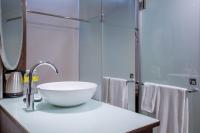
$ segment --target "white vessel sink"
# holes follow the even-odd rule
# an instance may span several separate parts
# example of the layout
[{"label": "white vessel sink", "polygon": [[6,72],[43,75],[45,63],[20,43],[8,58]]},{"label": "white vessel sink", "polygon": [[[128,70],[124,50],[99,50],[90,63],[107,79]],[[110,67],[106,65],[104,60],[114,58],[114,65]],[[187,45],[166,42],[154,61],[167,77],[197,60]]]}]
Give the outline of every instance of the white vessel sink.
[{"label": "white vessel sink", "polygon": [[58,106],[64,106],[62,107],[69,106],[74,106],[79,105],[86,102],[93,97],[97,87],[97,84],[88,82],[72,81],[68,81],[64,82],[56,82],[41,84],[37,86],[38,89],[41,94],[45,100],[51,104]]}]

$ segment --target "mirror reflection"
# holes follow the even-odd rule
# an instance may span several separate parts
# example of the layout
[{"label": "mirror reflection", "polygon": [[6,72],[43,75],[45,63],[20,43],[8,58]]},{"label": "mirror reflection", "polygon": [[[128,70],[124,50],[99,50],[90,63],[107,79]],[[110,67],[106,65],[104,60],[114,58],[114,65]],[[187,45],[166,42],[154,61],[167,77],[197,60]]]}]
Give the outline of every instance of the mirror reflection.
[{"label": "mirror reflection", "polygon": [[12,70],[16,68],[19,62],[20,57],[21,53],[22,46],[23,40],[23,10],[21,0],[11,0],[13,1],[7,0],[1,0],[1,43],[1,54],[2,60],[4,65],[7,69]]}]

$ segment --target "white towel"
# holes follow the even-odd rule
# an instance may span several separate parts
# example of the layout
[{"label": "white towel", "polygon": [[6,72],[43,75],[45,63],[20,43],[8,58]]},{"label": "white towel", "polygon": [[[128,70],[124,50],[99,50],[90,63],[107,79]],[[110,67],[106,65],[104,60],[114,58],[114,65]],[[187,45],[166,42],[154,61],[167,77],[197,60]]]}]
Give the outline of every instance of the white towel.
[{"label": "white towel", "polygon": [[107,103],[109,103],[109,92],[110,82],[110,78],[108,77],[103,77],[102,82],[102,86],[101,97],[101,101]]},{"label": "white towel", "polygon": [[143,92],[141,104],[141,110],[146,111],[149,113],[154,113],[155,109],[156,99],[157,94],[159,90],[159,86],[157,84],[151,83],[146,83],[148,82],[144,83]]},{"label": "white towel", "polygon": [[188,127],[189,115],[188,102],[187,89],[173,86],[161,85],[159,85],[160,89],[160,91],[157,96],[156,109],[156,118],[160,120],[160,125],[158,129],[157,128],[157,133],[188,133]]},{"label": "white towel", "polygon": [[106,102],[107,103],[111,104],[115,106],[121,107],[127,109],[128,109],[128,88],[126,84],[127,80],[118,78],[105,77],[103,78],[102,97],[102,101]]}]

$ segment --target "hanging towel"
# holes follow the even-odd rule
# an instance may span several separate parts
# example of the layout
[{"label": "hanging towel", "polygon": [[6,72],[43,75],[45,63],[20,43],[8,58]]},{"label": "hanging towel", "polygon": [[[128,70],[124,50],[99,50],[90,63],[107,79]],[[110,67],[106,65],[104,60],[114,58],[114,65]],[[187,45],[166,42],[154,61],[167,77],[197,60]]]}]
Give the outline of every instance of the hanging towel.
[{"label": "hanging towel", "polygon": [[103,77],[102,82],[102,86],[101,97],[101,101],[107,103],[109,103],[109,92],[110,82],[110,78],[108,77]]},{"label": "hanging towel", "polygon": [[188,133],[189,110],[188,106],[188,102],[187,89],[173,86],[163,85],[159,85],[160,87],[160,91],[157,96],[156,109],[156,118],[160,120],[160,125],[157,130],[157,133]]},{"label": "hanging towel", "polygon": [[127,80],[118,78],[105,77],[103,78],[102,97],[102,101],[103,101],[112,105],[120,107],[127,109],[128,109],[128,90],[127,83],[126,85]]},{"label": "hanging towel", "polygon": [[155,109],[156,99],[157,94],[159,90],[159,86],[157,84],[151,83],[146,82],[145,84],[144,82],[143,92],[141,104],[141,110],[145,111],[149,113],[154,113]]}]

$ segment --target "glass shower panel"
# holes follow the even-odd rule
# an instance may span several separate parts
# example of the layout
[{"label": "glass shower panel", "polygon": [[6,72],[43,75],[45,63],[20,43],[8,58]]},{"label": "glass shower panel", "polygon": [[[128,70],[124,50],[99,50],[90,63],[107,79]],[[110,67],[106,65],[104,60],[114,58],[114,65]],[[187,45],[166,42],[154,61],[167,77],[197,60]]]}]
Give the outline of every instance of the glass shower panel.
[{"label": "glass shower panel", "polygon": [[[144,82],[151,82],[184,87],[189,89],[195,87],[200,88],[200,0],[147,0],[146,10],[141,11],[141,44],[140,48],[141,58],[141,80]],[[200,109],[199,103],[200,99],[200,92],[189,94],[189,104],[190,112],[189,116],[190,120],[189,123],[189,127],[190,133],[196,133],[200,131],[199,123],[200,121],[200,115],[199,117]],[[189,84],[189,78],[197,79],[197,85],[195,86]]]},{"label": "glass shower panel", "polygon": [[103,59],[103,75],[106,76],[110,76],[122,78],[129,79],[129,75],[130,73],[134,73],[134,1],[132,0],[103,0],[103,11],[104,15],[103,24],[103,32],[102,30],[103,36],[103,44],[102,49],[103,55],[102,53]]},{"label": "glass shower panel", "polygon": [[85,19],[89,21],[89,23],[84,22],[80,22],[79,39],[79,67],[80,74],[79,76],[81,81],[87,81],[94,82],[98,84],[98,87],[94,98],[96,99],[100,99],[101,78],[102,72],[102,54],[101,50],[102,44],[102,36],[101,38],[102,32],[102,25],[100,21],[101,5],[101,0],[80,0],[79,3],[79,7],[80,9],[79,14],[80,18]]},{"label": "glass shower panel", "polygon": [[199,5],[199,0],[161,0],[152,0],[147,2],[147,9],[142,11],[142,21],[141,44],[141,77],[143,81],[149,81],[159,83],[174,85],[182,87],[191,87],[189,84],[189,78],[193,78],[197,79],[198,86],[199,88],[200,76],[200,23],[199,16],[200,18]]},{"label": "glass shower panel", "polygon": [[[89,81],[93,82],[98,83],[98,89],[95,96],[96,99],[100,99],[101,93],[101,82],[103,76],[109,76],[119,78],[129,79],[130,72],[134,74],[134,66],[135,60],[134,55],[135,51],[134,47],[134,21],[135,21],[134,17],[135,13],[134,4],[135,0],[79,0],[79,5],[80,9],[79,14],[80,18],[84,19],[89,20],[90,23],[80,22],[79,42],[80,56],[80,80],[85,81]],[[129,99],[131,103],[130,104],[129,109],[134,110],[134,88],[133,84],[130,84]]]},{"label": "glass shower panel", "polygon": [[[111,77],[129,79],[130,77],[130,73],[134,73],[134,50],[135,52],[134,45],[134,13],[134,0],[104,0],[102,1],[103,5],[103,14],[102,41],[102,58],[103,76],[107,76]],[[130,110],[134,110],[134,95],[133,88],[134,88],[133,84],[129,84],[129,108]]]}]

